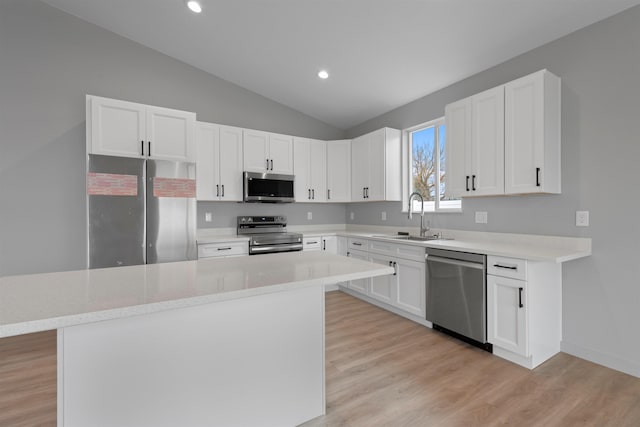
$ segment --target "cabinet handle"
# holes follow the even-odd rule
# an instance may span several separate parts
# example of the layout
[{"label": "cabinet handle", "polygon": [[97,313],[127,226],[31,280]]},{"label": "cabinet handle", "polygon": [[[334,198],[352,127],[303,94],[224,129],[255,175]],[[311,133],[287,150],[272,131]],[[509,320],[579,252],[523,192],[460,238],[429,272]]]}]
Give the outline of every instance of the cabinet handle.
[{"label": "cabinet handle", "polygon": [[467,174],[466,179],[466,191],[470,191],[469,186],[469,177]]},{"label": "cabinet handle", "polygon": [[317,244],[319,242],[317,241],[309,241],[305,243],[309,245],[313,244]]},{"label": "cabinet handle", "polygon": [[229,247],[225,247],[223,248],[217,248],[218,251],[223,251],[230,250],[233,248]]},{"label": "cabinet handle", "polygon": [[356,242],[351,243],[356,246],[362,246],[362,243]]},{"label": "cabinet handle", "polygon": [[541,186],[540,181],[540,170],[541,170],[538,166],[536,169],[536,186]]},{"label": "cabinet handle", "polygon": [[219,189],[219,185],[216,185],[216,196],[219,197],[220,195]]},{"label": "cabinet handle", "polygon": [[327,200],[330,200],[330,189],[327,189]]},{"label": "cabinet handle", "polygon": [[512,270],[516,270],[517,272],[517,266],[508,266],[497,264],[492,265],[497,268],[508,269]]},{"label": "cabinet handle", "polygon": [[222,193],[221,191],[221,196],[223,197],[225,196],[224,185],[225,184],[221,185]]},{"label": "cabinet handle", "polygon": [[270,166],[272,172],[273,170],[273,159],[270,160]]},{"label": "cabinet handle", "polygon": [[313,189],[311,190],[312,194],[312,199],[315,200],[315,189]]},{"label": "cabinet handle", "polygon": [[476,191],[475,181],[476,177],[476,175],[472,175],[472,190],[475,191]]},{"label": "cabinet handle", "polygon": [[141,144],[141,156],[144,156],[144,142],[142,139]]},{"label": "cabinet handle", "polygon": [[366,198],[369,198],[369,187],[365,187],[366,194]]},{"label": "cabinet handle", "polygon": [[147,154],[150,158],[151,154],[151,141],[148,141],[148,152]]},{"label": "cabinet handle", "polygon": [[519,308],[523,308],[522,297],[523,287],[519,287]]},{"label": "cabinet handle", "polygon": [[365,187],[363,187],[363,193],[362,191],[363,199],[366,197],[365,194]]},{"label": "cabinet handle", "polygon": [[266,170],[269,170],[269,159],[266,159]]},{"label": "cabinet handle", "polygon": [[393,264],[394,271],[393,275],[396,276],[397,274],[397,262],[394,261]]},{"label": "cabinet handle", "polygon": [[350,257],[348,256],[350,256],[350,252],[348,251],[347,250],[346,256]]},{"label": "cabinet handle", "polygon": [[327,240],[323,239],[323,244],[322,249],[323,251],[326,250],[326,241]]}]

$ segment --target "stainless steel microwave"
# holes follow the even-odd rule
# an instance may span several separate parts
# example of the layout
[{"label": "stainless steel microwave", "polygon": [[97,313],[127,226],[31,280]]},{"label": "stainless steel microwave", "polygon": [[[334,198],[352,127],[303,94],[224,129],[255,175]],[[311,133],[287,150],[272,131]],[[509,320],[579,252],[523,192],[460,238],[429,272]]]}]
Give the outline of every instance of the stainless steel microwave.
[{"label": "stainless steel microwave", "polygon": [[279,203],[294,202],[294,175],[263,173],[243,172],[243,186],[244,192],[243,201],[248,202]]}]

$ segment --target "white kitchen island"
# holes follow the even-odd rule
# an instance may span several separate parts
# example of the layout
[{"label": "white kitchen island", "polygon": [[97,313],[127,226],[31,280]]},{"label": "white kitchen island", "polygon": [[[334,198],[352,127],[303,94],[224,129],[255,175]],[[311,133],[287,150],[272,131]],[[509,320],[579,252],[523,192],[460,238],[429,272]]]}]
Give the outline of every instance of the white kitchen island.
[{"label": "white kitchen island", "polygon": [[294,253],[183,262],[9,277],[0,278],[0,338],[45,330],[58,329],[58,426],[253,426],[294,426],[324,413],[324,285],[394,273],[392,268],[330,254],[298,252]]}]

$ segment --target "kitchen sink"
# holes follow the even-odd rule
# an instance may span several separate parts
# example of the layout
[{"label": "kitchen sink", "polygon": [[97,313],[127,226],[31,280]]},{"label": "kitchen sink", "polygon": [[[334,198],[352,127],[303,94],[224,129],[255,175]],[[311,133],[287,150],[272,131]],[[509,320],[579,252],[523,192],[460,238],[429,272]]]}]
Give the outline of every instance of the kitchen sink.
[{"label": "kitchen sink", "polygon": [[450,239],[446,239],[438,235],[423,236],[409,235],[375,235],[371,237],[387,238],[397,240],[421,241],[444,240],[452,240]]}]

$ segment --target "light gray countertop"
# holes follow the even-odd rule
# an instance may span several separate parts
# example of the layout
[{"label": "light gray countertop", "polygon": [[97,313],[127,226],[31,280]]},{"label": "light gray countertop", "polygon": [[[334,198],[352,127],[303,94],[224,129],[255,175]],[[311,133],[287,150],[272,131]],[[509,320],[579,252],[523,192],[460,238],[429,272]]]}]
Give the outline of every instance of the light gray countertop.
[{"label": "light gray countertop", "polygon": [[0,277],[0,338],[88,323],[173,309],[288,290],[308,286],[317,286],[370,277],[392,274],[393,268],[341,256],[318,252],[295,252],[256,256],[179,262],[5,277]]}]

